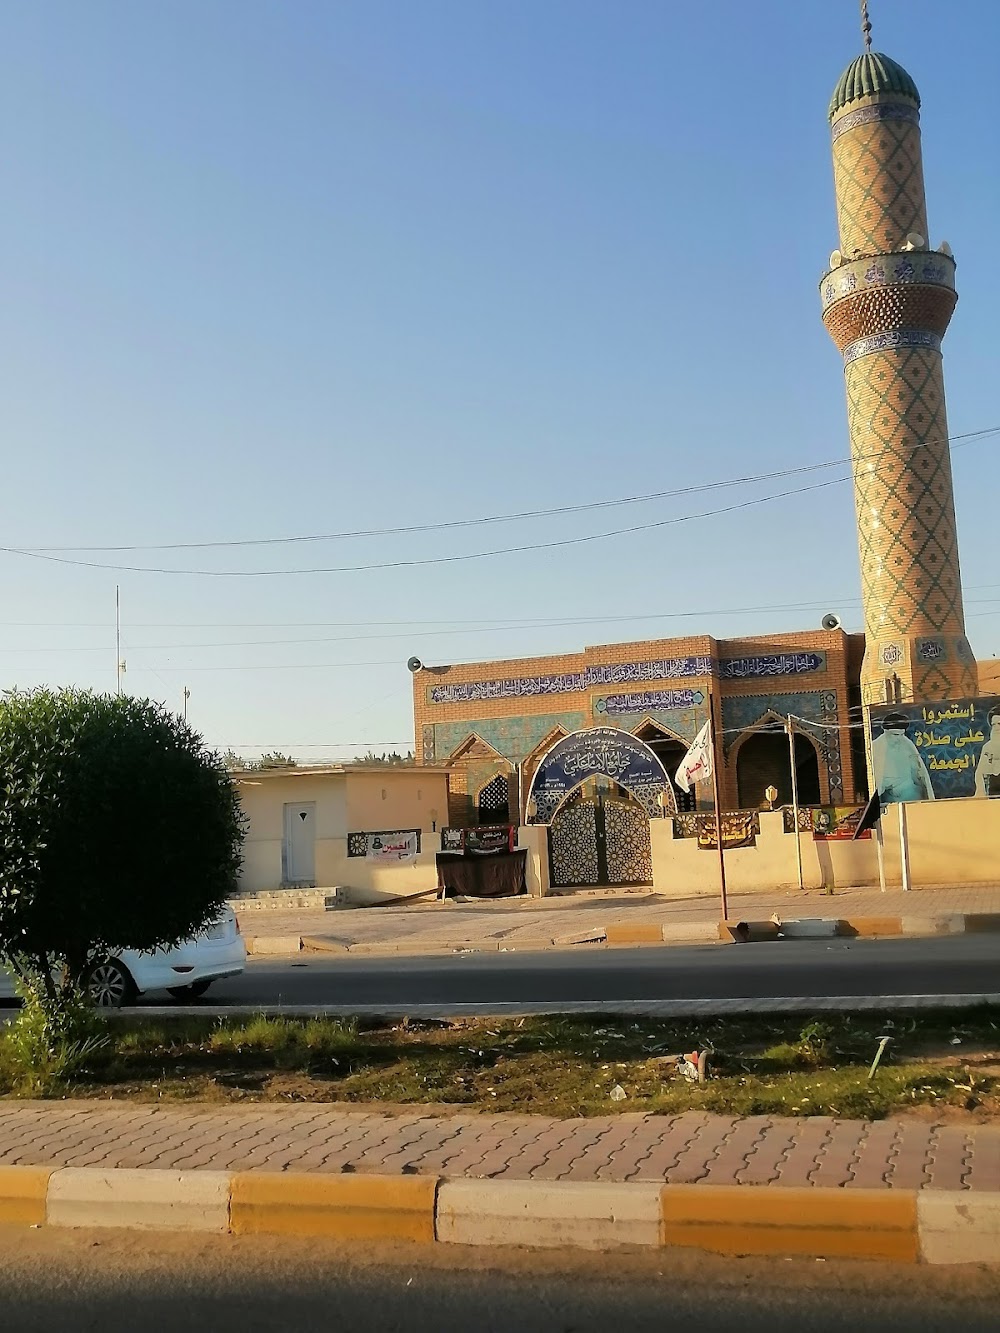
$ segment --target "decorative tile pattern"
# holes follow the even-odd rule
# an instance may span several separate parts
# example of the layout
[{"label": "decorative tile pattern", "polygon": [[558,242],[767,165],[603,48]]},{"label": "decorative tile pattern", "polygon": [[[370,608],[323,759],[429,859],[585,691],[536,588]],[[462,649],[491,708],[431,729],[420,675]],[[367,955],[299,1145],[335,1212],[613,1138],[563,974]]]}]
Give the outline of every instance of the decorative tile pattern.
[{"label": "decorative tile pattern", "polygon": [[844,134],[861,126],[868,126],[886,121],[900,121],[919,127],[919,110],[908,102],[887,102],[875,104],[850,111],[835,120],[832,126],[832,138],[834,142]]},{"label": "decorative tile pattern", "polygon": [[562,713],[532,714],[511,717],[475,719],[433,724],[435,750],[439,762],[447,761],[473,734],[480,737],[499,755],[516,764],[526,757],[549,735],[560,731],[567,733],[583,729],[590,720],[582,710]]},{"label": "decorative tile pattern", "polygon": [[941,663],[946,659],[947,649],[945,641],[937,638],[921,638],[916,641],[916,652],[917,660],[922,663]]},{"label": "decorative tile pattern", "polygon": [[882,352],[876,361],[849,363],[846,368],[849,424],[855,463],[855,493],[867,635],[872,644],[894,633],[904,637],[921,632],[964,634],[948,435],[940,355],[922,348],[902,347]]},{"label": "decorative tile pattern", "polygon": [[882,254],[898,251],[908,233],[928,234],[925,201],[919,123],[908,117],[863,117],[849,127],[840,128],[854,113],[849,113],[834,126],[833,153],[841,251],[848,257]]},{"label": "decorative tile pattern", "polygon": [[810,735],[826,748],[825,734],[820,726],[808,726],[809,722],[819,724],[836,719],[836,695],[828,691],[812,691],[799,693],[756,695],[737,697],[723,697],[722,712],[724,733],[723,744],[726,755],[741,738],[741,734],[751,730],[767,718],[772,717],[782,721],[790,714],[799,719],[804,719],[802,730]]},{"label": "decorative tile pattern", "polygon": [[[831,273],[821,285],[825,322],[844,357],[867,645],[861,692],[866,703],[886,702],[886,675],[898,678],[898,690],[905,699],[956,697],[976,692],[975,666],[949,645],[964,641],[964,622],[940,346],[954,305],[954,264],[950,257],[928,251],[900,251],[908,233],[928,237],[918,114],[907,102],[887,100],[840,115],[833,127],[833,152],[841,250],[849,260],[850,274]],[[837,284],[849,275],[854,281],[850,293]]]},{"label": "decorative tile pattern", "polygon": [[883,255],[874,260],[868,257],[846,262],[826,275],[820,282],[821,301],[824,309],[840,299],[871,287],[882,287],[887,284],[942,286],[953,291],[955,287],[955,260],[936,251],[910,251],[903,253]]}]

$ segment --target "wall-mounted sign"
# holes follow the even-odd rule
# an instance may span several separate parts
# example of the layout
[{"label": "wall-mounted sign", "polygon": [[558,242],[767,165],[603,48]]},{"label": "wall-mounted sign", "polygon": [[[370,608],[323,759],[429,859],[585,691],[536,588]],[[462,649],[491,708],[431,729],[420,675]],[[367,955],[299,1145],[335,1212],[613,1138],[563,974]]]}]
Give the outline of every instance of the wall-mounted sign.
[{"label": "wall-mounted sign", "polygon": [[[864,811],[864,807],[855,806],[851,807],[822,807],[813,809],[810,813],[814,841],[849,841],[854,839],[857,826]],[[871,830],[867,829],[857,836],[861,839],[871,839]]]},{"label": "wall-mounted sign", "polygon": [[529,822],[548,823],[565,797],[589,777],[606,776],[635,796],[651,818],[660,817],[664,812],[660,802],[663,794],[669,812],[674,806],[673,792],[664,766],[654,752],[642,741],[628,733],[611,727],[599,727],[573,733],[559,740],[543,757],[532,779],[528,795]]},{"label": "wall-mounted sign", "polygon": [[417,837],[414,831],[387,834],[379,833],[367,835],[366,858],[371,861],[386,863],[411,863],[415,861],[417,853]]},{"label": "wall-mounted sign", "polygon": [[691,689],[674,690],[650,691],[603,696],[596,699],[594,705],[597,712],[611,715],[688,708],[701,705],[705,700],[704,691]]},{"label": "wall-mounted sign", "polygon": [[[756,846],[756,837],[759,832],[759,817],[757,812],[723,812],[721,819],[721,831],[724,850]],[[716,819],[713,815],[701,818],[697,833],[697,846],[703,850],[718,850],[718,831]]]},{"label": "wall-mounted sign", "polygon": [[[390,846],[408,840],[412,845],[414,856],[421,852],[421,833],[419,829],[404,830],[350,831],[347,836],[347,855],[351,858],[369,857],[373,859],[392,859],[388,852],[384,857],[380,854]],[[370,855],[374,852],[379,854]]]},{"label": "wall-mounted sign", "polygon": [[803,652],[747,657],[725,660],[720,663],[720,673],[723,678],[736,679],[751,677],[766,677],[812,673],[826,669],[826,654],[818,652]]},{"label": "wall-mounted sign", "polygon": [[1000,698],[991,697],[922,704],[886,705],[871,709],[872,737],[872,761],[881,803],[1000,795]]},{"label": "wall-mounted sign", "polygon": [[468,828],[447,828],[442,831],[442,851],[449,852],[490,853],[514,851],[517,844],[517,827],[510,825],[482,825]]}]

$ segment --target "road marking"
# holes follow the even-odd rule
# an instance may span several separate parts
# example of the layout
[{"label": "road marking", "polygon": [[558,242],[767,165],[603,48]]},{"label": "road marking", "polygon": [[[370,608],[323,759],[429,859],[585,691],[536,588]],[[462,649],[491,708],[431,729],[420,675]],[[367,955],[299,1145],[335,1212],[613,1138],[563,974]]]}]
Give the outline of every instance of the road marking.
[{"label": "road marking", "polygon": [[769,997],[761,998],[598,1000],[535,1002],[472,1002],[445,1004],[271,1004],[143,1006],[120,1011],[123,1016],[243,1017],[261,1015],[279,1015],[287,1017],[341,1017],[430,1018],[503,1017],[586,1014],[614,1014],[660,1018],[721,1017],[731,1015],[812,1012],[881,1012],[900,1009],[963,1008],[979,1005],[1000,1005],[1000,993],[869,996]]}]

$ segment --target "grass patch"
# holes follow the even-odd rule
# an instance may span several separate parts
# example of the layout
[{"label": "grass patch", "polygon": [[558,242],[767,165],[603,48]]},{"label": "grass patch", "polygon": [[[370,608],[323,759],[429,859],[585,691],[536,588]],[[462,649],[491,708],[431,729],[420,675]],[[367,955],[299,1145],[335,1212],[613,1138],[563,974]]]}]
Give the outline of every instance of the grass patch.
[{"label": "grass patch", "polygon": [[[617,1111],[663,1113],[699,1110],[740,1115],[826,1115],[877,1118],[906,1111],[982,1119],[1000,1115],[1000,1011],[982,1009],[882,1016],[835,1015],[804,1024],[801,1015],[668,1021],[576,1017],[377,1025],[331,1019],[302,1020],[277,1018],[144,1020],[140,1017],[110,1022],[107,1040],[57,1089],[60,1096],[149,1100],[377,1102],[567,1116],[607,1115]],[[690,1084],[676,1073],[676,1054],[695,1049],[710,1049],[714,1076],[703,1085]],[[9,1034],[0,1032],[0,1096],[25,1095],[26,1089],[10,1076]],[[872,1080],[867,1075],[881,1034],[894,1036],[887,1056]],[[610,1096],[617,1086],[625,1091],[625,1099]]]}]

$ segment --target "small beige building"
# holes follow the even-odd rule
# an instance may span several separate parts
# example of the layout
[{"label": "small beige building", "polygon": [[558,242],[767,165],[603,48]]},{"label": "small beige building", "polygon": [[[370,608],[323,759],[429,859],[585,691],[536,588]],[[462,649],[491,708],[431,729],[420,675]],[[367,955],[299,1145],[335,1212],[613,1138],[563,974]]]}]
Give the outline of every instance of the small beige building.
[{"label": "small beige building", "polygon": [[437,884],[435,853],[440,849],[440,830],[448,819],[448,773],[438,767],[352,765],[269,769],[240,772],[233,775],[248,822],[240,884],[240,892],[312,887],[346,889],[351,900],[359,903],[432,892]]}]

